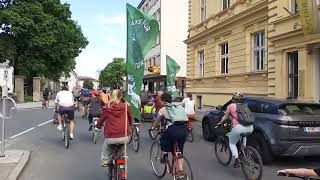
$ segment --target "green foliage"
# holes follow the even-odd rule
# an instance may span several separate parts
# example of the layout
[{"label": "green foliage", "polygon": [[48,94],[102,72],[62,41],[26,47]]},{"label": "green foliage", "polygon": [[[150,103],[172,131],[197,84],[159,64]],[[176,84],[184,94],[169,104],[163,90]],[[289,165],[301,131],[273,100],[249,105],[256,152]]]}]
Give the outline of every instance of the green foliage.
[{"label": "green foliage", "polygon": [[24,99],[25,102],[33,102],[33,96],[25,96]]},{"label": "green foliage", "polygon": [[94,85],[92,81],[90,80],[85,80],[83,84],[83,87],[89,89],[93,89]]},{"label": "green foliage", "polygon": [[106,66],[100,73],[99,79],[100,81],[100,87],[109,87],[113,89],[115,89],[122,85],[123,77],[127,74],[126,70],[126,66],[124,58],[113,58],[113,61]]},{"label": "green foliage", "polygon": [[12,5],[9,0],[1,0],[0,5],[0,62],[5,58],[9,59],[14,66],[16,75],[23,75],[28,77],[39,76],[43,76],[57,81],[63,74],[67,74],[75,68],[75,58],[88,43],[87,39],[84,36],[80,27],[71,17],[70,4],[61,4],[60,0],[14,0]]}]

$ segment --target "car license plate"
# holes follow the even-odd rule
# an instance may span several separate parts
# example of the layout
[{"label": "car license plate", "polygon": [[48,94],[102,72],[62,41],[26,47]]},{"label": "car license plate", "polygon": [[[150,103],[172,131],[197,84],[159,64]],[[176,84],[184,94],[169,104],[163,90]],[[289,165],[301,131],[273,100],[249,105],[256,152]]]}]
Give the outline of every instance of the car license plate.
[{"label": "car license plate", "polygon": [[315,133],[320,132],[320,127],[304,127],[304,132],[309,133]]}]

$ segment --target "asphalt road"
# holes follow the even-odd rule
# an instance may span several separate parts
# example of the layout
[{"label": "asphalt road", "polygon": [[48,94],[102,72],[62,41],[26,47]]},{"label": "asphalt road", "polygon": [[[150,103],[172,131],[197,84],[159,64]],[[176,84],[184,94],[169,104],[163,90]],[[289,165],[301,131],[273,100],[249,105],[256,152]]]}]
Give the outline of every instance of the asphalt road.
[{"label": "asphalt road", "polygon": [[[53,118],[52,109],[46,110],[24,110],[17,113],[14,120],[8,121],[6,134],[8,140],[6,149],[21,149],[31,151],[31,155],[30,160],[19,179],[24,180],[105,180],[108,171],[104,168],[100,167],[100,153],[103,139],[101,137],[98,144],[94,145],[91,140],[91,133],[87,132],[88,126],[87,121],[80,118],[80,114],[76,112],[77,128],[75,134],[75,138],[72,142],[70,149],[65,149],[55,124],[54,126],[50,120]],[[203,140],[200,127],[195,127],[196,138],[194,143],[186,143],[185,155],[191,163],[194,174],[195,180],[210,180],[214,179],[237,180],[243,180],[244,178],[240,169],[234,169],[231,167],[224,167],[218,164],[213,155],[213,144]],[[130,180],[154,180],[159,179],[153,175],[149,160],[149,151],[152,141],[149,137],[146,130],[151,124],[144,122],[142,130],[140,151],[136,154],[131,147],[128,152],[129,153],[128,168],[129,174],[128,176]],[[264,172],[263,179],[267,180],[272,179],[276,180],[281,179],[274,174],[278,169],[290,167],[320,167],[320,157],[314,157],[312,158],[280,158],[274,161],[273,165],[264,166]],[[170,176],[165,176],[164,180],[170,179]]]}]

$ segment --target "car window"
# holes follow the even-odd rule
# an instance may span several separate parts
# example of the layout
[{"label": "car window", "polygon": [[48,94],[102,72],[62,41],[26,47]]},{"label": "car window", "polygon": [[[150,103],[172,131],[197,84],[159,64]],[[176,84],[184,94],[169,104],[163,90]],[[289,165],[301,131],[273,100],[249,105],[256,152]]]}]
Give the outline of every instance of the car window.
[{"label": "car window", "polygon": [[277,109],[276,105],[269,103],[261,103],[260,110],[261,113],[276,114],[277,114]]},{"label": "car window", "polygon": [[260,108],[260,104],[256,101],[250,100],[246,100],[245,99],[244,104],[248,106],[248,108],[252,111],[250,112],[259,113],[261,112]]},{"label": "car window", "polygon": [[320,115],[320,105],[316,104],[287,104],[280,108],[283,110],[289,115]]}]

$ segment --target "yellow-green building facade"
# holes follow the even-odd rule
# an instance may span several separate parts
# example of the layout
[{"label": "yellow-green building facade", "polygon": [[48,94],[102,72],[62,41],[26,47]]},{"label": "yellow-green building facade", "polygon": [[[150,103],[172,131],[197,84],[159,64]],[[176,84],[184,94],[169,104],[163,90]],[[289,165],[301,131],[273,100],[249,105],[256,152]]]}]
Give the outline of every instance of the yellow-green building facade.
[{"label": "yellow-green building facade", "polygon": [[[318,0],[213,0],[189,0],[189,35],[186,41],[187,47],[187,91],[193,93],[199,107],[205,105],[213,106],[223,104],[235,92],[241,92],[246,95],[257,96],[272,96],[285,98],[289,97],[305,100],[320,101],[320,52],[319,47],[320,43],[319,24],[319,10]],[[302,9],[299,13],[297,9]]]}]

